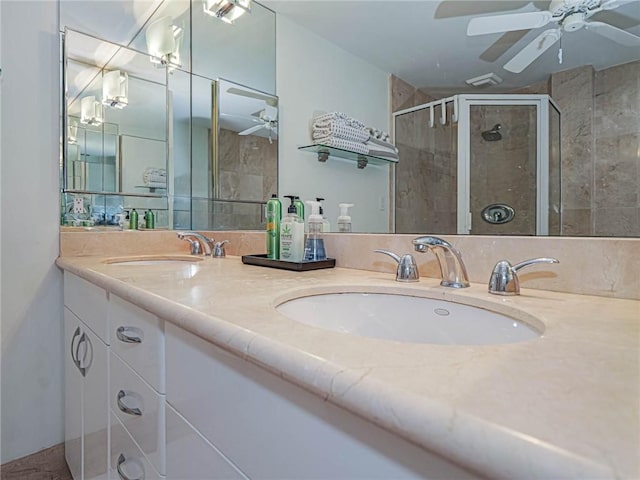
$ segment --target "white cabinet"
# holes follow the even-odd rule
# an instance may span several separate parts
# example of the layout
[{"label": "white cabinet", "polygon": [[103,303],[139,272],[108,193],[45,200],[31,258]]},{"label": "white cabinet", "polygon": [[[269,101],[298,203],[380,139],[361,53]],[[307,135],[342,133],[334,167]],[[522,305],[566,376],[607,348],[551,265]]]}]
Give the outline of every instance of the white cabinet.
[{"label": "white cabinet", "polygon": [[[404,478],[446,478],[467,479],[476,477],[439,456],[430,453],[294,385],[167,322],[166,332],[167,403],[212,445],[249,478],[358,478],[375,479]],[[169,453],[168,471],[172,470],[171,462],[174,455]],[[194,454],[192,462],[200,461]]]},{"label": "white cabinet", "polygon": [[108,405],[107,401],[108,371],[108,346],[98,338],[89,327],[80,320],[69,308],[64,307],[65,360],[65,456],[74,480],[106,479],[108,472]]}]

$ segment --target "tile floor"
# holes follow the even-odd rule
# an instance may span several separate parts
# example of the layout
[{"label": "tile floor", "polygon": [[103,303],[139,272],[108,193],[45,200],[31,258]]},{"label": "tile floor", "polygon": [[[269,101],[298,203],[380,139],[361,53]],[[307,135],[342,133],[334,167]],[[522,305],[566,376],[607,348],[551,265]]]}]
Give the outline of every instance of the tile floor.
[{"label": "tile floor", "polygon": [[64,444],[60,444],[43,451],[6,463],[0,467],[0,480],[73,480],[69,471],[64,458]]}]

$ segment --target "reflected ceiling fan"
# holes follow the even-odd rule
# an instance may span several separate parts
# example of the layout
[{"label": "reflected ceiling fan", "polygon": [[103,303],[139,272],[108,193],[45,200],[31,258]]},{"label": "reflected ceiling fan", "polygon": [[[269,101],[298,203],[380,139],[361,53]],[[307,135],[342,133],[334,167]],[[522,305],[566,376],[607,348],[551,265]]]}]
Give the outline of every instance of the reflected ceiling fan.
[{"label": "reflected ceiling fan", "polygon": [[253,119],[255,121],[259,121],[259,124],[239,132],[238,135],[249,135],[263,129],[267,130],[269,133],[269,141],[272,142],[272,134],[276,133],[277,129],[278,108],[266,104],[264,109],[251,115],[254,117],[258,117]]},{"label": "reflected ceiling fan", "polygon": [[584,28],[624,46],[633,47],[640,47],[640,37],[607,23],[598,21],[588,21],[590,17],[601,11],[613,10],[630,3],[640,3],[636,0],[552,0],[548,10],[533,12],[508,14],[473,18],[468,24],[467,35],[472,36],[540,28],[554,22],[558,27],[545,30],[504,65],[505,70],[515,73],[520,73],[554,44],[560,40],[564,32],[570,33]]},{"label": "reflected ceiling fan", "polygon": [[244,90],[240,88],[232,87],[226,90],[231,94],[257,99],[265,101],[268,106],[276,107],[278,102],[277,97],[261,93],[256,91]]}]

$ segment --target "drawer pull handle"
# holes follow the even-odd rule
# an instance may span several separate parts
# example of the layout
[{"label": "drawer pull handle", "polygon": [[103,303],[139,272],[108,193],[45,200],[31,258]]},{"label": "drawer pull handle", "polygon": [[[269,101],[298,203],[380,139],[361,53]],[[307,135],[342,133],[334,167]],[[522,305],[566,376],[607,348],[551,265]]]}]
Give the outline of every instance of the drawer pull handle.
[{"label": "drawer pull handle", "polygon": [[[141,330],[135,327],[131,327],[119,326],[116,331],[116,335],[119,340],[125,343],[142,343],[143,334]],[[134,332],[135,336],[130,334]]]},{"label": "drawer pull handle", "polygon": [[123,453],[121,453],[118,458],[117,465],[117,472],[121,480],[144,480],[145,476],[144,475],[144,468],[139,462],[134,459],[130,460],[131,462],[136,464],[142,472],[140,476],[133,478],[126,475],[122,470],[122,465],[127,461]]},{"label": "drawer pull handle", "polygon": [[119,390],[117,397],[117,405],[120,410],[124,413],[134,416],[142,416],[142,411],[140,408],[127,406],[123,401],[123,398],[127,395],[124,390]]}]

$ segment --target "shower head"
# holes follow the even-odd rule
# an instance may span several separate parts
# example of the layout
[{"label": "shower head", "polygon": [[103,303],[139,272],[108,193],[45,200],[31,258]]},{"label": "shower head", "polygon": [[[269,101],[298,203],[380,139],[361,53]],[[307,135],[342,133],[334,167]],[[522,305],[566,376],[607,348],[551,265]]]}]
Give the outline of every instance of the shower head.
[{"label": "shower head", "polygon": [[485,141],[498,141],[502,139],[502,135],[501,135],[500,131],[502,127],[501,124],[495,124],[492,129],[485,131],[481,133],[482,137]]}]

